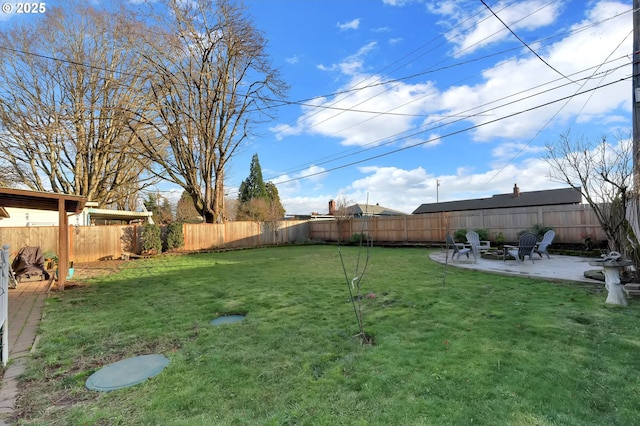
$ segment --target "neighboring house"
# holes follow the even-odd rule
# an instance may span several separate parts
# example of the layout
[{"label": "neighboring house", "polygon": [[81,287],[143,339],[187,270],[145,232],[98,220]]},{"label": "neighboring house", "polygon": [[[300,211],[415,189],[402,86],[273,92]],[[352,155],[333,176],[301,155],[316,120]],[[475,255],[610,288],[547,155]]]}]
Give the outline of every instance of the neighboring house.
[{"label": "neighboring house", "polygon": [[[56,211],[29,209],[9,207],[5,207],[4,209],[7,214],[0,222],[0,227],[14,227],[37,226],[57,226],[59,221],[59,213]],[[74,223],[70,217],[70,224]]]},{"label": "neighboring house", "polygon": [[[377,216],[399,216],[406,215],[406,213],[380,206],[379,204],[372,205],[370,204],[355,204],[345,208],[345,215],[354,217]],[[334,216],[338,213],[335,200],[329,200],[329,216]]]},{"label": "neighboring house", "polygon": [[512,193],[494,195],[490,198],[484,198],[445,202],[423,204],[416,209],[412,214],[419,214],[490,209],[558,205],[577,204],[581,204],[582,196],[579,190],[572,188],[524,192],[520,192],[519,187],[515,184]]},{"label": "neighboring house", "polygon": [[[152,212],[136,212],[119,210],[101,209],[96,208],[97,203],[93,202],[87,202],[82,212],[78,214],[69,214],[69,225],[82,226],[113,224],[126,224],[139,222],[144,223],[153,223]],[[4,208],[0,207],[0,227],[50,226],[58,226],[59,222],[59,216],[58,212],[54,211],[8,207]]]},{"label": "neighboring house", "polygon": [[406,215],[406,213],[395,210],[389,208],[383,207],[378,204],[373,205],[369,204],[355,204],[346,208],[347,215],[355,217],[376,216],[401,216]]}]

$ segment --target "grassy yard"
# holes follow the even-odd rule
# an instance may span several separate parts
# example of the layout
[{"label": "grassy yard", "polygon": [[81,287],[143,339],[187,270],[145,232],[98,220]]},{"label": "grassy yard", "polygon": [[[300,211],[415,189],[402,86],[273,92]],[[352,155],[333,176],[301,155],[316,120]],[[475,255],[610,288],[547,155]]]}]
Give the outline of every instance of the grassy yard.
[{"label": "grassy yard", "polygon": [[[169,257],[132,261],[120,272],[93,279],[90,285],[55,293],[47,302],[37,351],[21,381],[21,395],[17,403],[20,424],[223,425],[620,425],[640,424],[640,305],[636,302],[625,308],[604,305],[606,294],[588,288],[446,268],[429,260],[427,249],[373,249],[363,291],[377,296],[363,299],[365,331],[375,337],[375,346],[362,346],[352,336],[359,332],[336,246],[298,246]],[[137,386],[106,393],[90,391],[83,387],[87,378],[101,367],[124,358],[151,353],[162,353],[172,361],[161,374]],[[209,321],[224,313],[247,313],[245,321],[216,327]],[[357,247],[341,249],[351,271],[355,270]]]}]

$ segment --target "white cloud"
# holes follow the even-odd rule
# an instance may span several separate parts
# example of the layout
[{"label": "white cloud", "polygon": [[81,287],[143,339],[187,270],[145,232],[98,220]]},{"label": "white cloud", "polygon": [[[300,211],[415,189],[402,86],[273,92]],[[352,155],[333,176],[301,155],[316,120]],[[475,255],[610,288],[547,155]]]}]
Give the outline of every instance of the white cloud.
[{"label": "white cloud", "polygon": [[[626,77],[630,63],[625,54],[630,51],[632,41],[629,35],[631,15],[627,14],[591,27],[589,31],[576,32],[539,51],[553,67],[576,82],[572,84],[532,54],[527,54],[524,59],[512,59],[485,70],[482,74],[484,81],[474,86],[453,86],[443,92],[442,105],[452,113],[477,108],[471,112],[486,112],[482,115],[471,119],[473,124],[478,125],[543,105],[549,105],[477,128],[474,132],[474,138],[480,141],[493,139],[497,137],[522,139],[532,137],[552,119],[552,125],[570,126],[572,118],[578,122],[599,120],[604,122],[607,116],[620,108],[630,109],[628,85],[618,83],[590,92],[589,90]],[[589,13],[588,18],[573,28],[594,24],[593,19],[601,20],[628,9],[628,4],[605,2]],[[584,95],[573,97],[576,92],[587,91]],[[592,77],[595,71],[601,72],[596,78],[580,79]],[[602,65],[607,58],[615,61]],[[615,52],[611,51],[611,46],[619,46]],[[501,108],[488,110],[502,104]],[[600,36],[593,38],[594,31]],[[560,99],[573,98],[568,102]]]},{"label": "white cloud", "polygon": [[[376,146],[389,137],[405,137],[403,133],[415,127],[414,121],[416,117],[437,111],[440,103],[438,92],[431,83],[406,84],[398,82],[381,86],[373,84],[384,80],[384,76],[372,75],[363,73],[364,58],[377,48],[377,43],[371,42],[337,64],[330,67],[320,66],[325,70],[339,70],[345,75],[350,77],[349,83],[337,91],[351,91],[331,98],[313,100],[316,106],[326,108],[304,107],[305,114],[299,118],[295,130],[285,125],[274,126],[272,129],[279,139],[301,131],[341,139],[343,145]],[[358,86],[362,89],[354,91]]]},{"label": "white cloud", "polygon": [[[441,145],[439,152],[454,155],[458,146],[448,146],[447,133],[477,125],[475,130],[465,133],[465,140],[456,139],[454,143],[463,145],[469,141],[491,142],[485,157],[472,164],[459,164],[452,159],[451,166],[460,166],[453,175],[436,175],[424,169],[405,170],[401,166],[358,169],[367,175],[345,184],[340,191],[350,200],[365,202],[368,193],[370,202],[410,213],[422,203],[435,202],[437,193],[440,201],[484,197],[510,192],[516,182],[524,192],[567,186],[550,180],[549,165],[542,158],[544,142],[538,132],[546,130],[546,139],[562,133],[575,124],[585,123],[598,126],[594,131],[609,134],[624,126],[631,109],[630,82],[618,83],[575,97],[576,92],[589,90],[627,77],[631,70],[628,53],[632,51],[630,32],[632,27],[629,3],[602,1],[589,3],[592,9],[584,11],[584,19],[570,28],[566,36],[535,47],[537,52],[552,66],[578,83],[570,82],[524,48],[514,57],[486,67],[471,84],[446,87],[440,81],[404,82],[370,87],[373,83],[388,80],[388,76],[367,73],[367,55],[377,54],[373,45],[368,45],[325,70],[340,71],[350,81],[335,91],[347,90],[357,86],[362,90],[315,101],[317,105],[342,110],[305,107],[295,126],[278,128],[281,137],[292,131],[336,138],[344,145],[369,148],[389,141],[397,147],[432,139],[424,148]],[[541,27],[554,18],[559,5],[554,5],[536,20],[522,21],[516,24],[525,34],[528,29]],[[527,1],[510,3],[520,12],[542,6],[542,2]],[[463,13],[456,2],[439,2],[443,14]],[[375,115],[363,111],[402,113],[406,115]],[[567,97],[570,101],[552,102]],[[462,46],[457,39],[453,46]]]},{"label": "white cloud", "polygon": [[356,18],[348,22],[342,23],[337,23],[336,26],[341,30],[339,31],[351,30],[355,30],[359,28],[360,22],[360,18]]},{"label": "white cloud", "polygon": [[403,6],[410,3],[416,0],[383,0],[383,4],[391,6]]},{"label": "white cloud", "polygon": [[366,203],[368,198],[370,204],[376,204],[410,214],[418,205],[423,203],[431,181],[435,184],[435,177],[431,176],[421,167],[410,170],[406,170],[395,167],[386,167],[368,166],[359,168],[359,172],[368,175],[356,180],[347,187],[341,190],[347,198],[357,203]]},{"label": "white cloud", "polygon": [[303,130],[299,127],[292,126],[288,124],[278,124],[268,129],[274,133],[277,140],[281,140],[286,137],[300,134]]},{"label": "white cloud", "polygon": [[[328,99],[323,105],[338,109],[314,110],[304,122],[309,133],[333,137],[341,139],[343,145],[374,146],[385,142],[388,138],[397,139],[405,132],[414,128],[414,114],[423,114],[427,111],[432,109],[437,99],[437,91],[429,84],[408,85],[401,83],[391,85],[365,88],[347,95],[340,95],[333,99]],[[356,83],[368,78],[367,82],[379,80],[373,76],[354,76],[353,82]],[[383,113],[403,114],[405,115],[392,115]]]},{"label": "white cloud", "polygon": [[280,195],[288,195],[292,196],[298,193],[310,184],[315,186],[314,190],[317,190],[321,188],[320,182],[322,182],[326,177],[325,168],[313,165],[305,169],[294,174],[282,174],[271,180],[278,188]]},{"label": "white cloud", "polygon": [[[476,1],[455,0],[437,3],[428,7],[429,11],[443,17],[442,24],[452,28],[445,36],[454,45],[456,54],[468,54],[482,47],[507,40],[516,40],[504,25],[486,8]],[[562,12],[563,2],[549,2],[545,0],[526,0],[515,2],[500,2],[491,6],[492,11],[517,34],[523,39],[521,32],[532,31],[552,24]],[[469,11],[479,12],[473,14]]]},{"label": "white cloud", "polygon": [[299,61],[299,57],[296,55],[294,55],[294,56],[286,58],[285,59],[286,62],[293,65],[293,64],[297,64]]},{"label": "white cloud", "polygon": [[529,156],[530,154],[539,155],[543,154],[545,152],[545,148],[539,145],[533,146],[528,144],[512,142],[509,142],[500,144],[493,148],[492,152],[492,156],[498,164],[510,161],[516,158],[524,156]]},{"label": "white cloud", "polygon": [[318,69],[324,71],[333,71],[338,70],[347,75],[353,75],[359,72],[362,68],[364,61],[366,55],[375,50],[377,46],[377,42],[371,42],[362,47],[354,54],[346,57],[340,63],[329,66],[321,64],[316,66]]}]

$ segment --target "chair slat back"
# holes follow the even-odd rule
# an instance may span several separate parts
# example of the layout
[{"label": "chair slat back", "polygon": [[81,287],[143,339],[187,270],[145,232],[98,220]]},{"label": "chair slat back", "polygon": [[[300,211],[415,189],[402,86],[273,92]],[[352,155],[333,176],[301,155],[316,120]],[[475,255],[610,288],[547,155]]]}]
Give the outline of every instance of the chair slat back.
[{"label": "chair slat back", "polygon": [[549,230],[544,234],[542,242],[541,241],[540,245],[544,245],[546,246],[551,244],[552,243],[555,236],[555,232],[553,230]]},{"label": "chair slat back", "polygon": [[521,236],[519,240],[518,251],[518,255],[521,257],[528,256],[532,252],[535,247],[537,240],[536,234],[531,233],[526,233]]},{"label": "chair slat back", "polygon": [[458,251],[458,247],[454,241],[451,235],[447,234],[446,237],[446,245],[452,248],[456,254]]}]

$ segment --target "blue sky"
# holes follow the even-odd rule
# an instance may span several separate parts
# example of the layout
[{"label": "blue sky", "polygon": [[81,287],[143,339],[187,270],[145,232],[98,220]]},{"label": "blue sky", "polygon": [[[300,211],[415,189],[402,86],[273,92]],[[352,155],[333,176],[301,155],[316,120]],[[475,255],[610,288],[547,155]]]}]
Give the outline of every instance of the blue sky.
[{"label": "blue sky", "polygon": [[[354,202],[368,202],[410,213],[422,203],[484,197],[511,191],[515,182],[524,191],[566,187],[550,179],[549,165],[543,160],[546,145],[565,133],[594,140],[608,134],[610,140],[631,129],[631,103],[632,3],[628,1],[554,0],[485,0],[488,8],[479,0],[245,0],[246,9],[267,39],[269,55],[289,86],[288,105],[278,107],[278,118],[260,127],[259,134],[240,150],[227,173],[227,188],[231,194],[248,174],[252,154],[258,153],[265,179],[276,183],[287,214],[326,213],[329,199],[341,198]],[[0,16],[8,22],[14,17]]]},{"label": "blue sky", "polygon": [[254,0],[246,2],[250,12],[269,40],[270,55],[291,87],[289,100],[303,100],[315,106],[291,105],[280,109],[280,117],[261,134],[234,163],[233,173],[247,174],[250,155],[258,153],[265,178],[276,182],[288,213],[326,212],[328,199],[336,197],[362,203],[367,201],[410,213],[422,203],[484,197],[511,191],[515,182],[524,191],[565,187],[549,179],[549,167],[543,159],[545,144],[570,131],[571,135],[597,138],[631,129],[631,79],[590,91],[631,75],[632,29],[632,1],[566,1],[532,0],[484,1],[531,49],[526,48],[479,0],[423,1],[314,1]]}]

